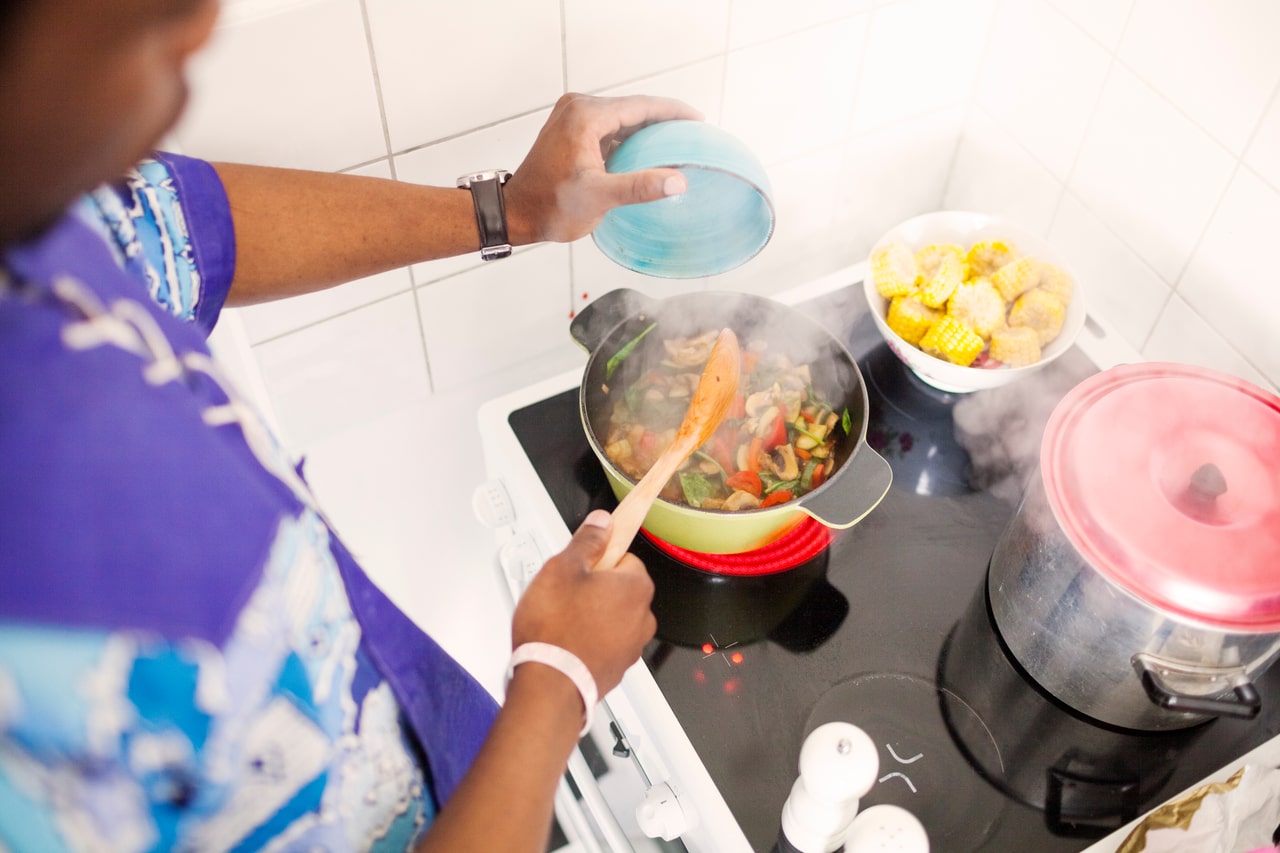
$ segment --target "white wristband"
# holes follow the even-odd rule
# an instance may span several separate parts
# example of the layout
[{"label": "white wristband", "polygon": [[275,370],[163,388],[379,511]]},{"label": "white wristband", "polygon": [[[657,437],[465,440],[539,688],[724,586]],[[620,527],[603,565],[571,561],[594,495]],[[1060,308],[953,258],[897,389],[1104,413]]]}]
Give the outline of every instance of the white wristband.
[{"label": "white wristband", "polygon": [[585,708],[584,725],[579,735],[580,738],[586,735],[591,726],[598,695],[594,679],[587,667],[578,657],[561,647],[546,643],[530,642],[517,647],[510,658],[506,677],[509,682],[517,665],[528,662],[538,662],[556,669],[570,679],[579,691]]}]

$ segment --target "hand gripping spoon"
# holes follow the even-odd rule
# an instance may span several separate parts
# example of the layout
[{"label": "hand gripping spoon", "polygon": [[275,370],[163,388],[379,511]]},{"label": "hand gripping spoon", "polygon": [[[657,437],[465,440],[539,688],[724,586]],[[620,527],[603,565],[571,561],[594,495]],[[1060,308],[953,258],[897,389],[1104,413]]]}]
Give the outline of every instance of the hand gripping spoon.
[{"label": "hand gripping spoon", "polygon": [[613,567],[627,550],[662,488],[690,455],[709,439],[725,417],[738,389],[741,359],[737,337],[731,329],[725,328],[720,333],[712,348],[684,418],[674,439],[634,488],[626,494],[612,514],[613,524],[611,536],[605,552],[595,569]]}]

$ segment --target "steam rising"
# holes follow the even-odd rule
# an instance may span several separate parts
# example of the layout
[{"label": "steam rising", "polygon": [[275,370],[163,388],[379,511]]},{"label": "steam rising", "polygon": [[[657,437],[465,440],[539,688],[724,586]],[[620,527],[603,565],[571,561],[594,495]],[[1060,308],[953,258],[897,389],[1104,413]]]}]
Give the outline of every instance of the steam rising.
[{"label": "steam rising", "polygon": [[1027,379],[966,396],[956,403],[953,414],[957,442],[969,453],[972,469],[971,475],[973,487],[986,490],[1015,506],[1040,462],[1040,448],[1045,426],[1054,408],[1064,395],[1091,372],[1087,364],[1060,359]]}]

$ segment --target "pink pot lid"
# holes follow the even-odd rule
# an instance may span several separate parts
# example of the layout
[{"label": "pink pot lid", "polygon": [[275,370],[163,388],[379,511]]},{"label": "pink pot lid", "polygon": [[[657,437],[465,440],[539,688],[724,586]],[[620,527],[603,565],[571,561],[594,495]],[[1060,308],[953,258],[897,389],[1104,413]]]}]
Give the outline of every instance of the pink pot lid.
[{"label": "pink pot lid", "polygon": [[1080,383],[1055,407],[1043,437],[1041,467],[1048,499],[1062,530],[1084,559],[1109,579],[1153,607],[1220,629],[1250,633],[1280,631],[1280,397],[1232,376],[1199,367],[1167,363],[1145,363],[1111,368]]}]

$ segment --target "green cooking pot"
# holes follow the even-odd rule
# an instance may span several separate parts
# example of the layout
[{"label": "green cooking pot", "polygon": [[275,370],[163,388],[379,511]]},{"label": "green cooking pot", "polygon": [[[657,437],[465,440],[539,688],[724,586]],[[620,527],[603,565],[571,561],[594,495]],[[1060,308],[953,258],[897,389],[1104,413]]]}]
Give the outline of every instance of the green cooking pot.
[{"label": "green cooking pot", "polygon": [[[865,443],[869,400],[859,366],[840,341],[807,316],[776,301],[752,294],[706,291],[683,294],[659,300],[626,288],[605,293],[580,311],[570,325],[571,336],[590,354],[580,390],[580,416],[591,448],[600,461],[612,489],[619,501],[636,484],[607,457],[601,437],[607,436],[609,415],[614,400],[652,364],[664,357],[662,339],[695,336],[710,329],[732,327],[744,345],[753,340],[765,339],[771,352],[787,352],[796,363],[809,363],[814,386],[832,402],[835,411],[847,410],[851,419],[848,434],[840,432],[833,454],[837,467],[821,486],[789,502],[762,509],[731,511],[698,508],[659,498],[642,523],[645,531],[673,545],[700,553],[737,553],[763,547],[811,516],[834,530],[851,527],[868,514],[887,493],[893,477],[888,463]],[[657,325],[608,376],[608,362],[655,321]]]}]

